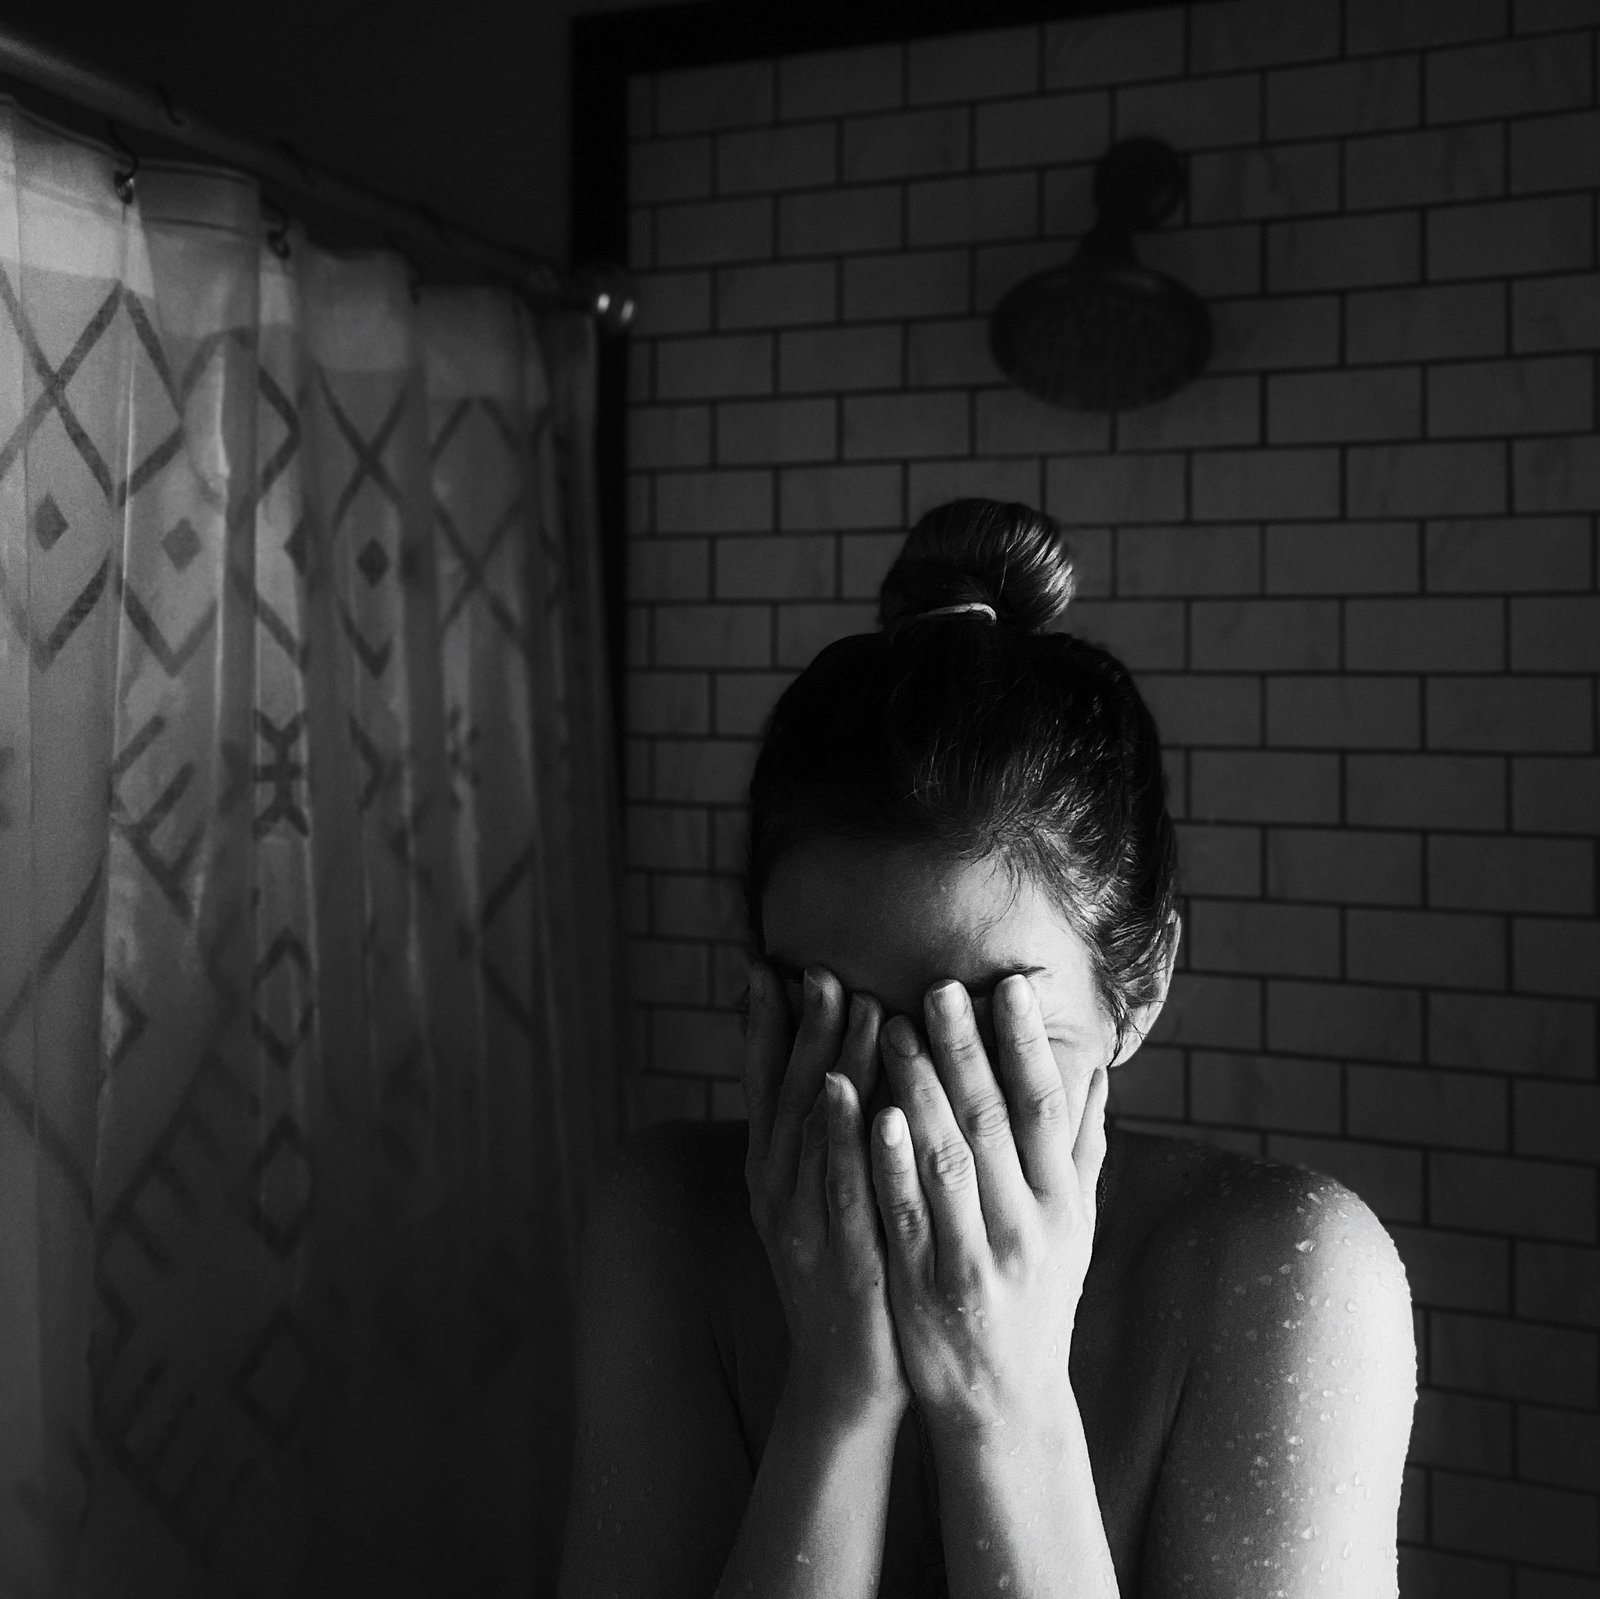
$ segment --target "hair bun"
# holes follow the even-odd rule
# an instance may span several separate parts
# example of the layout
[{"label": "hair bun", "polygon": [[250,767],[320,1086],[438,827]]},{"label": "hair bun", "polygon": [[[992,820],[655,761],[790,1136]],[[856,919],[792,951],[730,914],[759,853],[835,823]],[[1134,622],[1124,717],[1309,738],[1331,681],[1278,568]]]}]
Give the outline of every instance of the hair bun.
[{"label": "hair bun", "polygon": [[879,624],[888,627],[942,607],[976,602],[992,606],[1000,623],[1027,632],[1040,632],[1064,612],[1074,592],[1074,565],[1062,530],[1054,519],[1023,504],[966,498],[927,511],[912,531],[880,588]]}]

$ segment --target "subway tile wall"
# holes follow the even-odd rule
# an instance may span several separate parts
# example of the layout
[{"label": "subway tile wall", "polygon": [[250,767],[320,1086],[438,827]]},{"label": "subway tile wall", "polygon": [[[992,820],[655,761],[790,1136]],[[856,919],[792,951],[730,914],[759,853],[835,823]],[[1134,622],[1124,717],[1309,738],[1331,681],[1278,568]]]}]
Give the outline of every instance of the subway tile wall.
[{"label": "subway tile wall", "polygon": [[[1402,1522],[1405,1594],[1563,1599],[1600,1593],[1596,1002],[1600,996],[1597,513],[1600,509],[1597,0],[1209,0],[1194,5],[671,73],[631,83],[631,254],[643,288],[629,394],[628,886],[637,1055],[634,1120],[741,1116],[739,997],[744,985],[743,796],[763,720],[781,687],[831,638],[872,627],[877,586],[910,523],[931,504],[969,493],[1040,503],[1069,526],[1082,581],[1068,621],[1134,669],[1162,725],[1187,898],[1182,968],[1157,1036],[1115,1080],[1114,1110],[1125,1123],[1309,1164],[1351,1184],[1392,1229],[1411,1274],[1422,1381]],[[1142,259],[1184,279],[1211,303],[1217,346],[1207,375],[1166,403],[1111,418],[1051,410],[1006,385],[987,355],[986,313],[1019,277],[1064,260],[1092,218],[1092,164],[1115,137],[1159,134],[1187,155],[1191,188],[1179,219],[1139,241]]]}]

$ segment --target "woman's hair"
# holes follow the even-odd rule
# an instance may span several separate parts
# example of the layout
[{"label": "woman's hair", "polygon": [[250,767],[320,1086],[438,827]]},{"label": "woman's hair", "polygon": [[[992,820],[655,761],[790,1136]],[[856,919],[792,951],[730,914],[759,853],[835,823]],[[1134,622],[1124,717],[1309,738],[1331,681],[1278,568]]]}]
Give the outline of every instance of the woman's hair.
[{"label": "woman's hair", "polygon": [[1072,562],[1061,529],[1051,518],[1020,504],[964,499],[933,509],[917,524],[880,588],[880,631],[846,637],[828,645],[784,692],[771,715],[753,776],[746,902],[755,949],[764,952],[760,902],[775,865],[788,852],[819,836],[929,846],[956,860],[998,859],[1046,888],[1091,954],[1098,993],[1122,1043],[1131,1012],[1159,996],[1175,934],[1175,835],[1166,810],[1158,731],[1127,670],[1113,656],[1062,631],[1043,631],[1065,611],[1073,592]]}]

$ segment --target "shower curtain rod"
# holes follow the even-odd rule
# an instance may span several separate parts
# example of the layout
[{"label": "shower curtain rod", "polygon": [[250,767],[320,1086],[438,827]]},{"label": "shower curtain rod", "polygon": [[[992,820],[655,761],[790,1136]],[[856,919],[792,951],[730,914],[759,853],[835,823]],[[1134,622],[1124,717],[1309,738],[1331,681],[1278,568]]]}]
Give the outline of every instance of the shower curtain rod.
[{"label": "shower curtain rod", "polygon": [[286,142],[278,144],[234,133],[177,106],[160,86],[141,84],[96,67],[9,25],[0,22],[0,74],[107,118],[112,142],[126,142],[126,134],[141,132],[180,144],[262,180],[276,192],[377,225],[400,245],[408,245],[424,254],[447,255],[503,281],[536,310],[563,308],[585,311],[615,328],[631,318],[632,298],[624,276],[605,268],[564,273],[550,260],[521,252],[443,219],[421,204],[402,201],[312,163]]}]

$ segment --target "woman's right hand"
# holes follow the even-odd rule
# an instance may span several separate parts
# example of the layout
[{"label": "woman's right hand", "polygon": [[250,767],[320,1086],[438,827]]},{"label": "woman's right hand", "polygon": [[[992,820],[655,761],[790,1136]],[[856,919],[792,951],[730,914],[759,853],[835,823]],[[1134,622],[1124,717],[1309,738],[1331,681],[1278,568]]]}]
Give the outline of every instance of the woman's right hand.
[{"label": "woman's right hand", "polygon": [[881,1009],[869,995],[846,996],[837,978],[820,967],[807,970],[799,1029],[792,1029],[783,988],[769,967],[752,962],[744,1082],[751,1127],[745,1171],[753,1220],[771,1265],[791,1337],[788,1384],[805,1398],[851,1420],[873,1411],[896,1424],[910,1401],[888,1303],[886,1261],[861,1112],[876,1081]]}]

